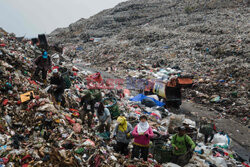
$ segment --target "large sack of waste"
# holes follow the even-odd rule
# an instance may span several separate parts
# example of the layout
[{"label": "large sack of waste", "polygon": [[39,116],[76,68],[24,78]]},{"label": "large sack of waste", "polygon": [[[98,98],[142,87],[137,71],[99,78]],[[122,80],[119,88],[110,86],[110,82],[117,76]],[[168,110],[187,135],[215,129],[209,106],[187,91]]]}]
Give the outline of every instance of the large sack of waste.
[{"label": "large sack of waste", "polygon": [[230,142],[230,139],[227,134],[216,133],[214,136],[214,138],[212,142],[213,142],[214,146],[217,146],[223,148],[229,148],[231,140]]},{"label": "large sack of waste", "polygon": [[183,122],[185,119],[185,115],[172,115],[170,118],[170,124],[169,122],[168,132],[171,134],[175,133],[175,130],[173,130],[177,127],[182,126]]}]

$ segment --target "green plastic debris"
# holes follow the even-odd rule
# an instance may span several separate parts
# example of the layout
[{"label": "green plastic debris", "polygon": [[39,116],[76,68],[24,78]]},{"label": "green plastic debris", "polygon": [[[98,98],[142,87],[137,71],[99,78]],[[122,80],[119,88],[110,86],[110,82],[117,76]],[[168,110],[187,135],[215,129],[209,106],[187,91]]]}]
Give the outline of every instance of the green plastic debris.
[{"label": "green plastic debris", "polygon": [[234,158],[233,154],[229,154],[229,157],[233,159],[234,159]]},{"label": "green plastic debris", "polygon": [[110,138],[110,133],[108,132],[103,132],[105,133],[101,133],[97,134],[98,136],[105,140],[109,140]]},{"label": "green plastic debris", "polygon": [[228,145],[227,144],[225,145],[214,144],[214,147],[218,147],[226,149],[228,149]]},{"label": "green plastic debris", "polygon": [[80,148],[74,151],[76,152],[74,153],[81,154],[84,152],[84,148]]},{"label": "green plastic debris", "polygon": [[218,96],[216,97],[212,99],[211,98],[211,102],[219,102],[220,100],[220,96]]},{"label": "green plastic debris", "polygon": [[239,92],[235,91],[231,93],[232,97],[235,97],[236,98],[238,94],[238,93]]}]

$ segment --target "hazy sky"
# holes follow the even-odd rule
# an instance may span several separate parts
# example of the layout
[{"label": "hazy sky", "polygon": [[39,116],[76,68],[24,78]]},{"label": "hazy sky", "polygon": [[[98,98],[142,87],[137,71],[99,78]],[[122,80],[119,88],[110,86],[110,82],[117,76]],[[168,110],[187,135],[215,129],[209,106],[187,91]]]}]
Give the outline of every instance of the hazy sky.
[{"label": "hazy sky", "polygon": [[111,8],[121,2],[127,0],[0,0],[0,27],[3,27],[6,31],[10,32],[14,32],[18,36],[22,36],[26,34],[26,37],[35,37],[39,33],[49,33],[55,29],[59,27],[66,27],[70,24],[82,18],[87,18],[105,9]]}]

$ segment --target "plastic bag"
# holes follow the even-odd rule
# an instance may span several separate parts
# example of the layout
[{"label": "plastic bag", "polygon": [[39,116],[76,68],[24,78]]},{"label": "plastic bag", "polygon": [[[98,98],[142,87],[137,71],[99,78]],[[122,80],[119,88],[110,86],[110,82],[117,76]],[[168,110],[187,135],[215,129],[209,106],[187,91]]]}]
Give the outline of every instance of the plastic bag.
[{"label": "plastic bag", "polygon": [[219,167],[227,167],[227,163],[226,162],[223,158],[219,157],[215,157],[217,158],[213,158],[211,159],[215,162],[212,163]]},{"label": "plastic bag", "polygon": [[161,119],[162,117],[160,111],[156,110],[153,110],[151,114],[151,115],[156,116]]},{"label": "plastic bag", "polygon": [[225,134],[225,135],[218,133],[214,135],[214,137],[213,142],[214,146],[218,146],[222,148],[228,148],[230,145],[230,137],[229,139],[228,135]]}]

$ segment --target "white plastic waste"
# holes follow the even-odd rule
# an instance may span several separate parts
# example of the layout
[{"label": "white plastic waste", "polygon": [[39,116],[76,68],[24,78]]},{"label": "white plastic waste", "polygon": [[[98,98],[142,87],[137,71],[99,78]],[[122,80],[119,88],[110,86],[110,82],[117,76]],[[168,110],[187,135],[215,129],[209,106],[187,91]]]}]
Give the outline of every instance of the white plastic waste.
[{"label": "white plastic waste", "polygon": [[159,99],[157,95],[148,95],[148,97],[150,97],[158,101],[159,101]]},{"label": "white plastic waste", "polygon": [[56,112],[57,110],[54,106],[53,104],[46,104],[42,106],[37,109],[37,111],[43,112],[42,111]]},{"label": "white plastic waste", "polygon": [[226,148],[228,148],[230,145],[230,139],[227,135],[223,135],[218,133],[214,135],[214,137],[213,141],[212,141],[214,145],[220,146]]},{"label": "white plastic waste", "polygon": [[186,119],[182,122],[192,127],[196,127],[196,125],[195,121],[189,120],[191,119]]},{"label": "white plastic waste", "polygon": [[213,157],[212,160],[213,160],[213,164],[214,164],[219,167],[227,167],[227,164],[225,160],[221,157]]},{"label": "white plastic waste", "polygon": [[181,167],[179,165],[172,163],[168,163],[166,164],[162,164],[163,167]]}]

